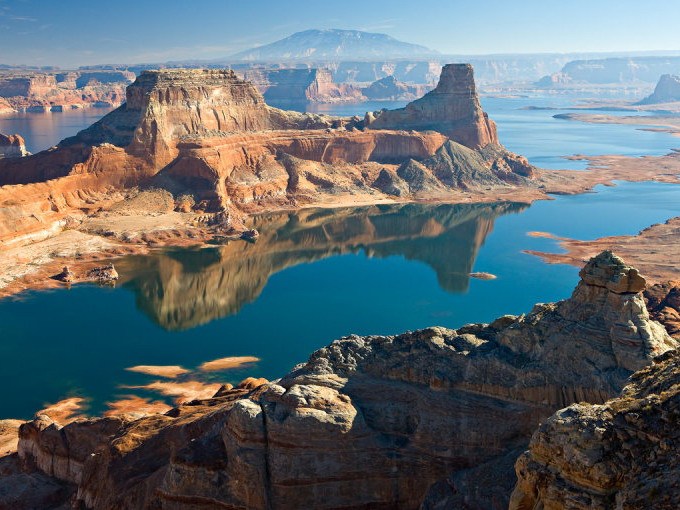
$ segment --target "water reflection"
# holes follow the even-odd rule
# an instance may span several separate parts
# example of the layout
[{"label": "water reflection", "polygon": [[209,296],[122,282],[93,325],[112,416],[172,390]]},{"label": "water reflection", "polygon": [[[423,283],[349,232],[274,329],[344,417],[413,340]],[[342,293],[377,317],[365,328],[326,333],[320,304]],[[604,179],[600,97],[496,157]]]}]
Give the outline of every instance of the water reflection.
[{"label": "water reflection", "polygon": [[493,204],[424,205],[418,204],[373,206],[344,209],[313,209],[290,213],[269,214],[255,217],[252,225],[262,233],[255,244],[238,241],[210,249],[164,251],[152,255],[128,257],[117,263],[125,287],[134,291],[138,307],[165,330],[185,330],[231,314],[236,314],[244,304],[254,301],[266,286],[270,276],[288,267],[311,262],[332,256],[363,251],[367,256],[382,258],[396,255],[426,263],[436,272],[439,285],[448,292],[461,293],[468,291],[469,275],[480,247],[492,229],[495,218],[503,214],[522,211],[525,205],[510,203]]}]

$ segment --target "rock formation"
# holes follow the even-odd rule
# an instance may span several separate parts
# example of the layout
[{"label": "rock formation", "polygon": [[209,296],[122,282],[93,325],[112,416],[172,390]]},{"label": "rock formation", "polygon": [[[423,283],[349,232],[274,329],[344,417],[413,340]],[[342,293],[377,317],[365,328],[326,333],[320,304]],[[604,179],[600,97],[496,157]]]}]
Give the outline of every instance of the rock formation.
[{"label": "rock formation", "polygon": [[[245,214],[277,207],[323,202],[338,197],[364,197],[365,202],[397,196],[403,199],[431,198],[430,190],[441,196],[476,186],[458,187],[441,167],[453,159],[437,159],[437,176],[432,173],[426,160],[445,144],[448,133],[468,147],[486,146],[476,157],[462,146],[447,146],[447,153],[464,151],[458,162],[474,164],[474,169],[455,167],[451,172],[494,174],[484,189],[522,187],[537,188],[532,167],[523,159],[511,154],[496,144],[495,130],[479,107],[470,66],[446,66],[437,92],[407,107],[412,128],[439,131],[405,131],[374,127],[359,119],[344,119],[282,110],[268,106],[253,84],[239,79],[232,71],[179,69],[143,72],[127,89],[126,103],[77,135],[61,142],[57,147],[18,161],[4,160],[0,163],[0,236],[36,235],[40,231],[45,233],[74,214],[89,214],[124,198],[128,190],[138,186],[168,189],[177,200],[176,208],[189,214],[212,214],[211,223],[229,229],[242,227]],[[417,170],[398,173],[398,166],[411,160],[424,162]],[[392,114],[384,111],[374,123],[380,123]],[[18,189],[8,185],[26,185]]]},{"label": "rock formation", "polygon": [[632,371],[649,364],[652,358],[678,346],[659,325],[649,319],[640,290],[645,284],[636,271],[606,251],[588,263],[571,298],[558,303],[537,305],[528,315],[502,317],[490,324],[471,324],[455,330],[432,328],[395,336],[345,337],[312,354],[310,359],[276,382],[219,391],[214,398],[192,402],[160,415],[82,420],[63,426],[44,415],[20,428],[19,455],[25,470],[35,469],[69,485],[76,502],[95,509],[217,506],[228,508],[395,508],[437,507],[504,508],[510,495],[500,490],[478,491],[472,479],[493,480],[498,487],[512,486],[511,456],[525,447],[536,424],[556,410],[577,400],[600,403],[619,392]]},{"label": "rock formation", "polygon": [[651,317],[664,325],[671,336],[680,340],[680,282],[674,281],[661,284],[656,284],[648,287],[644,293],[645,301]]},{"label": "rock formation", "polygon": [[666,353],[654,360],[654,364],[634,374],[620,396],[599,405],[583,403],[574,404],[557,412],[541,425],[532,438],[529,450],[518,459],[516,466],[518,480],[510,506],[510,510],[521,510],[539,508],[585,510],[620,508],[669,510],[680,508],[680,427],[680,354],[677,350]]},{"label": "rock formation", "polygon": [[431,130],[441,132],[456,142],[474,149],[481,148],[493,143],[499,143],[495,125],[481,108],[476,90],[472,67],[468,64],[448,64],[442,68],[440,80],[436,88],[421,98],[400,109],[382,112],[370,125],[370,129],[412,129],[422,131]]},{"label": "rock formation", "polygon": [[429,88],[425,85],[411,85],[398,81],[392,74],[381,79],[375,81],[370,85],[361,89],[361,91],[368,100],[381,101],[414,100],[424,95]]},{"label": "rock formation", "polygon": [[660,77],[653,93],[649,96],[641,100],[638,104],[642,105],[647,104],[653,104],[675,102],[680,101],[680,76],[665,74]]},{"label": "rock formation", "polygon": [[351,85],[345,84],[336,84],[333,80],[331,72],[327,69],[314,68],[310,69],[292,69],[254,70],[246,71],[243,75],[245,80],[254,83],[268,104],[280,106],[309,103],[360,102],[366,99],[362,94],[361,90]]},{"label": "rock formation", "polygon": [[5,135],[0,132],[0,158],[14,158],[26,156],[30,154],[26,149],[24,138],[17,134],[13,135]]},{"label": "rock formation", "polygon": [[0,74],[0,97],[14,110],[43,111],[60,111],[64,109],[79,108],[89,106],[118,106],[125,98],[125,87],[134,80],[134,74],[126,71],[75,71],[58,73],[16,72],[8,71]]}]

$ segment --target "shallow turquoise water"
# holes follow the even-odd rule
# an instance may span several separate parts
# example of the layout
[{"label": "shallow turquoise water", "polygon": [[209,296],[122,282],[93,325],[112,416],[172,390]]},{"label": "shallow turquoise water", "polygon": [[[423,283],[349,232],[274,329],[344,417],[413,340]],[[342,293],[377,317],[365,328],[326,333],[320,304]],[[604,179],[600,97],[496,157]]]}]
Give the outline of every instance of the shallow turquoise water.
[{"label": "shallow turquoise water", "polygon": [[[180,365],[191,369],[208,360],[229,356],[257,356],[262,360],[249,368],[194,376],[200,380],[238,381],[247,375],[278,378],[316,349],[345,334],[390,334],[433,325],[456,327],[468,322],[488,321],[502,314],[527,312],[534,303],[566,298],[577,281],[577,267],[545,264],[521,250],[555,250],[554,241],[525,235],[533,230],[586,239],[608,234],[632,234],[653,223],[680,214],[680,187],[669,184],[625,184],[612,188],[599,187],[597,193],[561,197],[527,207],[519,205],[433,206],[376,207],[331,211],[305,211],[299,214],[270,215],[254,220],[263,235],[256,244],[238,242],[208,250],[179,250],[117,261],[123,279],[116,289],[85,285],[66,290],[26,293],[16,300],[0,301],[2,337],[0,344],[0,382],[15,391],[6,392],[0,411],[0,416],[28,417],[43,405],[75,394],[89,398],[92,412],[105,410],[105,403],[129,394],[150,396],[149,391],[124,389],[119,386],[147,384],[155,378],[124,371],[133,365]],[[467,278],[469,271],[484,271],[498,275],[496,280],[485,281]]]}]

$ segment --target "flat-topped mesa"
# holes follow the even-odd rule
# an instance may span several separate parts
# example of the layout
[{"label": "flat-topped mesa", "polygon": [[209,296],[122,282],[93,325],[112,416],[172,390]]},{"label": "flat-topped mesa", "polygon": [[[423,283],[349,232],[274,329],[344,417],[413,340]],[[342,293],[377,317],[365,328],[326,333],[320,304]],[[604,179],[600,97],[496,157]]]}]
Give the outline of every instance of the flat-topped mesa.
[{"label": "flat-topped mesa", "polygon": [[0,158],[13,158],[26,156],[30,154],[26,149],[24,138],[17,134],[13,135],[5,135],[0,132]]},{"label": "flat-topped mesa", "polygon": [[480,148],[492,143],[499,143],[495,124],[481,108],[474,80],[473,67],[469,64],[448,64],[443,67],[438,85],[435,89],[401,109],[384,111],[368,125],[370,129],[434,130],[442,133],[457,142],[471,148]]},{"label": "flat-topped mesa", "polygon": [[663,74],[660,78],[653,93],[640,101],[638,104],[642,105],[647,104],[656,104],[674,102],[680,101],[680,76],[667,74]]},{"label": "flat-topped mesa", "polygon": [[90,144],[110,143],[125,148],[128,153],[151,160],[157,170],[166,165],[178,154],[177,144],[183,139],[193,136],[203,136],[239,132],[250,132],[274,129],[326,128],[331,124],[315,115],[286,112],[269,107],[255,86],[250,82],[240,79],[232,70],[186,69],[143,71],[127,89],[125,104],[67,142],[84,142]]}]

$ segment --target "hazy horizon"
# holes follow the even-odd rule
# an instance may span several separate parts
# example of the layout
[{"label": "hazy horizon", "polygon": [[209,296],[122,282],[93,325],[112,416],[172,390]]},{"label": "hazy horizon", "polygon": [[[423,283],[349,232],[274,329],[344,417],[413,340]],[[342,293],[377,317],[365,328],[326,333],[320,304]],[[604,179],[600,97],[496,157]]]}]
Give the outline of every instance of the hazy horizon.
[{"label": "hazy horizon", "polygon": [[155,63],[171,61],[216,59],[278,40],[303,30],[338,28],[383,33],[402,41],[425,46],[446,55],[489,55],[555,53],[633,53],[680,52],[680,37],[674,25],[680,14],[680,3],[672,5],[662,0],[651,0],[644,4],[631,0],[572,1],[567,6],[564,2],[529,0],[520,4],[491,0],[479,8],[466,2],[426,0],[418,3],[378,0],[370,3],[346,0],[341,7],[305,0],[285,2],[265,0],[255,3],[207,0],[189,8],[178,2],[134,2],[122,0],[113,4],[95,4],[81,0],[73,0],[67,5],[37,0],[0,0],[0,46],[6,50],[0,56],[0,64],[38,66],[76,67],[85,65]]}]

